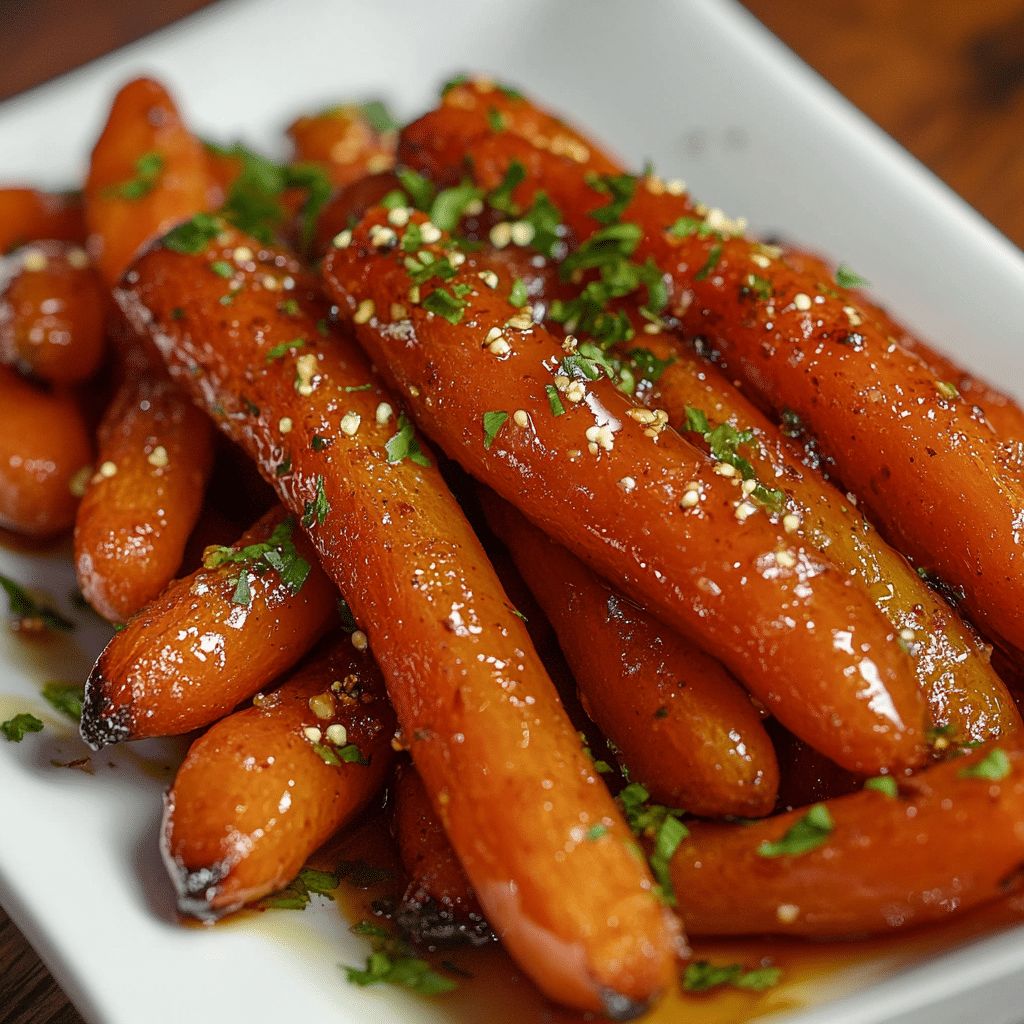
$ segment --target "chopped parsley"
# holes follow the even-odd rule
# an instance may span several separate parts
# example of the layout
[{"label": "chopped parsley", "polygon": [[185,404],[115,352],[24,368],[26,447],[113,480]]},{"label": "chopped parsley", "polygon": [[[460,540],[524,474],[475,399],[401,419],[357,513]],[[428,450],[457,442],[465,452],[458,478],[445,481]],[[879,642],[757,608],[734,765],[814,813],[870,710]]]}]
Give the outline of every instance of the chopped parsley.
[{"label": "chopped parsley", "polygon": [[512,197],[515,189],[527,176],[525,168],[519,160],[512,159],[499,186],[486,196],[486,202],[494,209],[512,216],[518,216],[520,209],[514,202]]},{"label": "chopped parsley", "polygon": [[835,275],[835,282],[840,287],[849,289],[863,287],[869,285],[868,281],[859,275],[845,263],[838,266]]},{"label": "chopped parsley", "polygon": [[393,463],[401,461],[406,458],[421,466],[431,466],[430,460],[423,453],[411,422],[403,414],[399,416],[397,433],[386,442],[385,448],[389,463]]},{"label": "chopped parsley", "polygon": [[434,225],[444,231],[451,231],[457,225],[467,206],[475,200],[482,199],[484,193],[467,178],[461,184],[438,193],[431,205],[429,215]]},{"label": "chopped parsley", "polygon": [[353,763],[363,766],[367,766],[371,763],[369,758],[365,758],[355,743],[349,743],[339,747],[326,743],[318,743],[313,745],[313,750],[326,764],[339,766],[343,763]]},{"label": "chopped parsley", "polygon": [[162,237],[162,245],[170,250],[187,255],[195,255],[201,253],[209,241],[216,237],[223,225],[219,218],[209,213],[199,213],[189,220],[173,228]]},{"label": "chopped parsley", "polygon": [[28,732],[40,732],[44,726],[43,721],[28,713],[19,713],[9,720],[0,723],[0,730],[9,742],[20,742]]},{"label": "chopped parsley", "polygon": [[650,793],[640,783],[631,783],[620,792],[617,798],[623,809],[627,822],[635,835],[653,839],[653,848],[649,861],[658,884],[658,895],[666,905],[674,906],[676,902],[670,874],[670,861],[681,841],[689,834],[685,825],[679,820],[684,811],[648,803]]},{"label": "chopped parsley", "polygon": [[959,778],[975,778],[995,782],[1001,781],[1012,771],[1012,766],[1009,756],[1001,747],[994,747],[985,758],[970,766],[961,769],[957,774]]},{"label": "chopped parsley", "polygon": [[633,197],[636,186],[636,178],[629,174],[615,175],[588,175],[588,184],[594,189],[611,197],[609,204],[590,212],[590,216],[601,223],[607,225],[617,222]]},{"label": "chopped parsley", "polygon": [[315,498],[305,502],[301,523],[303,527],[308,529],[315,522],[322,526],[331,508],[324,491],[324,479],[322,475],[317,475],[317,486]]},{"label": "chopped parsley", "polygon": [[557,417],[563,415],[566,411],[556,387],[549,383],[545,388],[552,414]]},{"label": "chopped parsley", "polygon": [[310,572],[310,564],[299,555],[292,539],[295,525],[294,517],[289,516],[277,525],[266,541],[253,544],[237,549],[229,547],[211,546],[204,551],[203,566],[211,569],[227,563],[243,563],[243,568],[232,597],[232,603],[249,605],[251,598],[248,581],[248,569],[244,563],[252,563],[253,571],[259,574],[269,568],[277,572],[280,578],[294,595],[299,592]]},{"label": "chopped parsley", "polygon": [[228,261],[219,260],[210,264],[210,269],[219,276],[226,279],[230,279],[234,274],[234,268]]},{"label": "chopped parsley", "polygon": [[360,110],[363,116],[373,129],[379,134],[397,131],[402,127],[394,117],[384,102],[377,100],[362,103]]},{"label": "chopped parsley", "polygon": [[683,987],[686,992],[703,992],[726,984],[745,989],[761,991],[776,985],[781,977],[781,969],[776,967],[765,967],[746,972],[740,964],[722,965],[715,965],[707,961],[691,961],[684,972]]},{"label": "chopped parsley", "polygon": [[339,875],[310,868],[303,868],[292,882],[282,890],[268,895],[257,902],[256,906],[262,909],[285,909],[302,910],[311,903],[311,894],[316,894],[334,900],[333,891],[340,885]]},{"label": "chopped parsley", "polygon": [[435,995],[450,992],[458,987],[455,982],[435,972],[426,961],[416,957],[411,945],[389,931],[364,920],[351,927],[352,932],[369,937],[373,951],[367,958],[365,969],[345,967],[348,982],[362,986],[377,984],[389,984],[412,990],[422,995]]},{"label": "chopped parsley", "polygon": [[825,843],[835,828],[835,823],[827,807],[820,803],[812,806],[804,816],[795,822],[785,834],[777,841],[763,840],[757,848],[758,855],[765,858],[776,858],[786,856],[797,856],[811,851]]},{"label": "chopped parsley", "polygon": [[443,84],[440,90],[440,96],[443,98],[448,92],[457,87],[468,84],[470,80],[469,76],[465,74],[457,74]]},{"label": "chopped parsley", "polygon": [[429,312],[441,316],[453,325],[459,322],[463,317],[467,303],[460,298],[455,297],[442,288],[437,288],[424,297],[421,303],[422,307]]},{"label": "chopped parsley", "polygon": [[104,190],[105,197],[135,201],[143,198],[155,188],[165,165],[165,158],[157,152],[151,150],[135,161],[133,177],[119,184]]},{"label": "chopped parsley", "polygon": [[522,307],[528,302],[528,295],[526,287],[521,279],[516,278],[509,296],[509,303],[515,307]]},{"label": "chopped parsley", "polygon": [[504,411],[490,411],[484,413],[482,418],[484,433],[484,446],[485,450],[489,450],[497,434],[508,418],[508,413]]},{"label": "chopped parsley", "polygon": [[307,344],[304,339],[299,338],[288,342],[284,342],[277,345],[268,350],[265,358],[268,364],[282,357],[291,350],[303,347]]},{"label": "chopped parsley", "polygon": [[898,785],[895,779],[891,776],[878,776],[867,779],[864,783],[864,789],[880,792],[888,798],[894,800],[898,798]]},{"label": "chopped parsley", "polygon": [[57,710],[61,712],[71,719],[77,721],[81,719],[85,696],[83,684],[71,683],[48,682],[42,689],[42,696]]},{"label": "chopped parsley", "polygon": [[9,601],[9,608],[11,616],[19,620],[38,620],[47,628],[65,631],[73,630],[76,626],[73,622],[48,605],[42,604],[31,597],[22,585],[5,576],[0,575],[0,585],[7,594]]},{"label": "chopped parsley", "polygon": [[401,168],[396,171],[396,175],[399,179],[403,188],[409,195],[414,207],[424,212],[428,212],[431,208],[434,196],[434,187],[430,181],[415,171],[407,168]]},{"label": "chopped parsley", "polygon": [[711,248],[704,266],[694,275],[694,279],[698,281],[703,281],[715,270],[723,253],[723,245],[720,243],[715,243]]},{"label": "chopped parsley", "polygon": [[493,106],[488,108],[487,115],[489,125],[494,132],[500,132],[504,130],[505,126],[504,118],[499,110]]}]

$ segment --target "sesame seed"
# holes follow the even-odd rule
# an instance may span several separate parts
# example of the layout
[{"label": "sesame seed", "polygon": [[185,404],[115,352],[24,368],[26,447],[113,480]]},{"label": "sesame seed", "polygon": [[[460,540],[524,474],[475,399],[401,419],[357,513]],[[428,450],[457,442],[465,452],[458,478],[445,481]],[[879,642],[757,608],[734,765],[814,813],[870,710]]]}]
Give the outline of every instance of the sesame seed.
[{"label": "sesame seed", "polygon": [[497,339],[502,337],[502,328],[492,327],[488,333],[485,340],[486,345]]},{"label": "sesame seed", "polygon": [[714,472],[718,475],[729,478],[735,477],[737,474],[737,469],[729,463],[721,462],[714,467]]},{"label": "sesame seed", "polygon": [[385,426],[391,419],[393,415],[393,410],[390,404],[386,402],[381,402],[377,407],[375,414],[375,419],[378,425]]},{"label": "sesame seed", "polygon": [[346,745],[348,739],[346,727],[338,722],[329,726],[326,731],[326,735],[329,742],[338,747]]},{"label": "sesame seed", "polygon": [[383,225],[375,224],[370,230],[371,243],[378,248],[384,248],[392,246],[397,243],[397,235],[393,229]]},{"label": "sesame seed", "polygon": [[627,410],[626,415],[640,423],[648,424],[656,421],[655,413],[651,410],[643,408],[634,408]]},{"label": "sesame seed", "polygon": [[614,431],[607,425],[593,425],[586,430],[585,435],[588,441],[594,444],[605,450],[611,450],[614,445]]},{"label": "sesame seed", "polygon": [[568,401],[575,403],[582,401],[586,394],[586,389],[582,382],[578,381],[574,381],[565,389],[565,395]]},{"label": "sesame seed", "polygon": [[506,326],[510,326],[518,330],[527,330],[533,327],[533,318],[531,312],[523,312],[511,318],[507,321]]},{"label": "sesame seed", "polygon": [[735,512],[735,517],[739,522],[743,522],[757,511],[756,506],[744,500],[737,506]]},{"label": "sesame seed", "polygon": [[771,262],[768,256],[767,256],[762,253],[752,253],[749,258],[762,269],[766,269],[770,266]]},{"label": "sesame seed", "polygon": [[646,334],[652,335],[656,335],[660,334],[662,329],[661,324],[650,322],[644,325],[643,329]]},{"label": "sesame seed", "polygon": [[342,249],[347,248],[350,244],[352,240],[352,230],[346,229],[335,236],[333,240],[333,245],[335,248]]},{"label": "sesame seed", "polygon": [[375,304],[373,299],[364,299],[359,304],[352,320],[357,324],[365,324],[373,317],[375,310]]},{"label": "sesame seed", "polygon": [[92,468],[89,464],[79,468],[72,476],[69,481],[69,490],[72,495],[79,498],[83,496],[88,485],[92,472]]},{"label": "sesame seed", "polygon": [[233,253],[233,258],[236,263],[243,264],[252,260],[254,255],[251,249],[246,246],[237,246]]},{"label": "sesame seed", "polygon": [[403,320],[408,314],[406,307],[399,303],[396,302],[391,304],[391,309],[390,309],[392,320]]},{"label": "sesame seed", "polygon": [[810,310],[812,303],[810,297],[804,293],[798,293],[794,296],[793,303],[798,310],[805,311]]},{"label": "sesame seed", "polygon": [[483,212],[484,206],[482,200],[478,198],[474,198],[465,206],[464,213],[468,216],[477,216]]},{"label": "sesame seed", "polygon": [[488,345],[488,351],[495,356],[507,356],[511,351],[511,347],[504,337],[500,337]]},{"label": "sesame seed", "polygon": [[366,650],[368,646],[368,639],[365,633],[361,630],[355,630],[351,636],[351,642],[354,648],[361,651]]},{"label": "sesame seed", "polygon": [[299,357],[296,361],[296,372],[297,376],[296,387],[297,392],[304,396],[311,395],[314,389],[312,381],[317,369],[317,356],[311,353]]},{"label": "sesame seed", "polygon": [[391,156],[386,153],[377,153],[370,156],[366,163],[366,169],[369,174],[377,174],[391,169],[394,162]]},{"label": "sesame seed", "polygon": [[437,242],[442,238],[442,233],[440,229],[430,221],[425,221],[420,228],[422,240],[429,245]]},{"label": "sesame seed", "polygon": [[698,491],[694,490],[687,490],[684,494],[680,501],[681,508],[691,508],[697,505],[700,500],[700,495]]},{"label": "sesame seed", "polygon": [[492,244],[497,248],[504,248],[510,243],[512,236],[512,232],[511,225],[507,222],[500,222],[492,227],[489,233],[489,238]]},{"label": "sesame seed", "polygon": [[518,426],[522,428],[527,426],[529,422],[529,418],[528,413],[524,410],[520,409],[515,411],[513,418],[514,423]]},{"label": "sesame seed", "polygon": [[495,272],[490,270],[479,272],[477,276],[484,282],[486,286],[492,289],[496,288],[499,282],[499,278]]},{"label": "sesame seed", "polygon": [[334,699],[329,691],[311,696],[308,701],[308,705],[311,711],[320,719],[328,719],[332,717],[334,713]]},{"label": "sesame seed", "polygon": [[31,250],[24,255],[22,262],[23,270],[30,272],[40,272],[46,269],[48,263],[47,258],[43,253],[36,250]]},{"label": "sesame seed", "polygon": [[599,445],[595,442],[589,442],[588,445],[588,450],[590,454],[595,455],[599,454]]},{"label": "sesame seed", "polygon": [[915,632],[909,628],[905,628],[900,631],[900,638],[909,643],[915,640]]},{"label": "sesame seed", "polygon": [[510,237],[512,242],[517,246],[524,247],[528,245],[533,241],[535,234],[535,229],[531,223],[523,221],[519,221],[512,224],[510,228]]},{"label": "sesame seed", "polygon": [[353,412],[349,412],[340,420],[339,429],[347,436],[354,436],[357,432],[360,426],[361,418],[359,415]]},{"label": "sesame seed", "polygon": [[267,274],[262,277],[261,283],[263,288],[268,291],[273,291],[280,290],[280,285],[276,278],[269,274]]},{"label": "sesame seed", "polygon": [[563,351],[570,354],[574,353],[577,348],[577,340],[571,333],[563,339],[562,346]]},{"label": "sesame seed", "polygon": [[775,553],[775,559],[777,564],[782,567],[789,569],[794,568],[797,564],[797,558],[795,554],[788,549],[783,549]]},{"label": "sesame seed", "polygon": [[69,265],[75,269],[85,269],[90,263],[89,257],[85,250],[77,247],[71,249],[67,254],[66,258]]},{"label": "sesame seed", "polygon": [[633,477],[627,476],[618,481],[618,485],[625,493],[629,493],[636,488],[636,483]]},{"label": "sesame seed", "polygon": [[556,375],[553,381],[554,385],[559,392],[564,393],[570,383],[570,379],[563,375]]},{"label": "sesame seed", "polygon": [[776,913],[777,919],[784,924],[791,924],[795,922],[799,916],[800,912],[799,906],[792,904],[781,904],[777,906]]},{"label": "sesame seed", "polygon": [[414,285],[409,289],[408,296],[410,303],[414,304],[419,304],[420,300],[420,288],[418,285]]},{"label": "sesame seed", "polygon": [[420,396],[420,390],[417,386],[413,385],[409,385],[408,389],[408,393],[411,397],[415,398]]},{"label": "sesame seed", "polygon": [[118,467],[114,462],[107,460],[101,464],[98,471],[100,476],[108,479],[116,475]]},{"label": "sesame seed", "polygon": [[280,417],[278,424],[278,429],[283,434],[289,433],[293,428],[293,420],[289,417]]},{"label": "sesame seed", "polygon": [[859,326],[863,323],[863,318],[857,309],[848,305],[843,307],[843,312],[846,314],[849,324],[854,327]]},{"label": "sesame seed", "polygon": [[465,263],[466,257],[463,253],[457,250],[453,250],[449,252],[448,257],[449,263],[454,267],[458,267]]},{"label": "sesame seed", "polygon": [[147,462],[151,465],[158,468],[162,468],[167,466],[169,462],[169,458],[165,447],[161,445],[157,445],[147,457]]},{"label": "sesame seed", "polygon": [[409,211],[404,207],[395,207],[390,210],[388,214],[388,220],[390,224],[396,227],[403,227],[409,222]]},{"label": "sesame seed", "polygon": [[321,730],[315,726],[311,726],[304,729],[303,731],[306,738],[313,743],[319,743],[322,737]]},{"label": "sesame seed", "polygon": [[670,195],[677,196],[684,194],[686,187],[685,181],[677,178],[671,179],[665,182],[665,189]]},{"label": "sesame seed", "polygon": [[801,521],[800,517],[795,514],[789,513],[782,518],[782,525],[786,533],[797,531],[800,527]]},{"label": "sesame seed", "polygon": [[757,488],[757,482],[753,479],[748,479],[743,481],[742,486],[742,492],[746,495],[750,494]]}]

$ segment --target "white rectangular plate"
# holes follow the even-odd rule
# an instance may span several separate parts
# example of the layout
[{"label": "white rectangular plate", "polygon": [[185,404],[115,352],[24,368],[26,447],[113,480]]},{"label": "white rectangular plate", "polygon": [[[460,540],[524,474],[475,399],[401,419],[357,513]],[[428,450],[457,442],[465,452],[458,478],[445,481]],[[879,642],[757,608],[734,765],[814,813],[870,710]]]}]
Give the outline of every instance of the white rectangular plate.
[{"label": "white rectangular plate", "polygon": [[[115,89],[137,74],[154,74],[170,88],[198,132],[282,151],[281,129],[298,113],[342,101],[383,97],[401,117],[412,117],[433,103],[438,85],[459,70],[484,70],[521,87],[604,139],[636,167],[649,157],[663,175],[684,177],[699,198],[749,220],[753,230],[777,233],[835,255],[873,282],[875,293],[939,347],[972,361],[979,371],[1024,399],[1024,257],[822,83],[730,0],[649,0],[624,6],[617,1],[350,0],[228,0],[180,25],[0,106],[0,180],[69,187],[79,181]],[[182,748],[173,742],[93,755],[94,776],[52,766],[87,753],[73,731],[37,697],[42,682],[83,678],[107,634],[95,620],[69,641],[35,652],[16,637],[0,639],[0,720],[28,709],[50,726],[19,745],[0,743],[0,899],[86,1017],[96,1024],[170,1024],[241,1020],[256,1024],[298,1020],[429,1022],[447,1019],[443,1004],[348,986],[337,964],[361,962],[366,952],[329,907],[299,915],[269,914],[243,924],[204,931],[175,925],[155,842],[161,795]],[[1024,930],[1011,930],[870,986],[889,962],[806,988],[808,1003],[831,1002],[787,1018],[795,1024],[960,1021],[966,1012],[992,1024],[1020,1020],[1018,993],[1024,983]],[[0,573],[47,588],[63,606],[74,583],[66,553],[31,557],[0,550]]]}]

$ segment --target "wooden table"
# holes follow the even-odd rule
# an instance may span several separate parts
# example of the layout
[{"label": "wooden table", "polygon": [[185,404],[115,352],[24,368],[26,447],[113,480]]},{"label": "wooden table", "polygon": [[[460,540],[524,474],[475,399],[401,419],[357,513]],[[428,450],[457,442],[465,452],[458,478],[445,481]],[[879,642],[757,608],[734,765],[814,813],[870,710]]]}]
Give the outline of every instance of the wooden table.
[{"label": "wooden table", "polygon": [[[798,54],[1017,244],[1024,248],[1024,31],[1024,0],[817,0],[745,0],[746,6]],[[0,100],[205,6],[211,0],[97,0],[73,6],[60,0],[24,0],[19,4],[0,4]],[[0,909],[0,1024],[83,1024],[78,1015],[13,924]]]}]

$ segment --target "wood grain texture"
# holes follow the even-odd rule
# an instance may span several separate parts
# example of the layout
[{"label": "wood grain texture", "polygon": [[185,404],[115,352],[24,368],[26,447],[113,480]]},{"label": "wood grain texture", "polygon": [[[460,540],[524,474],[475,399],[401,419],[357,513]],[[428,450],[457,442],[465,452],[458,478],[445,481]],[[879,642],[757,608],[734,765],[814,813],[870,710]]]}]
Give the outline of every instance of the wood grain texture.
[{"label": "wood grain texture", "polygon": [[[801,0],[744,0],[746,6],[791,48],[1018,245],[1024,247],[1024,205],[1019,201],[1024,182],[1024,0],[823,0],[809,4]],[[0,0],[0,99],[10,96],[206,6],[211,0],[98,0],[73,6],[64,0]],[[7,916],[0,909],[0,1024],[82,1024],[82,1020]]]}]

